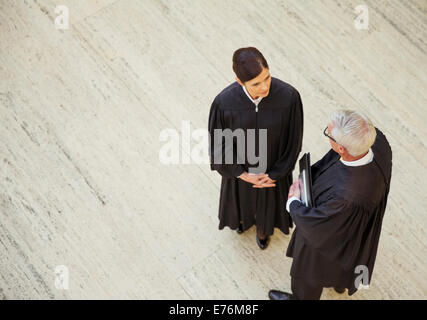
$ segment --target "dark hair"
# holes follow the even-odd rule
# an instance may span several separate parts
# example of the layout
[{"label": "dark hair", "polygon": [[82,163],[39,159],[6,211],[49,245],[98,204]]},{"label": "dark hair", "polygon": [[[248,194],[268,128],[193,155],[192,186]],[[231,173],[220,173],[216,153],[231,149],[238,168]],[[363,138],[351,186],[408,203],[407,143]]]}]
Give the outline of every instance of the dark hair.
[{"label": "dark hair", "polygon": [[246,82],[257,77],[261,73],[263,68],[269,68],[268,64],[266,60],[260,51],[254,47],[248,47],[244,48],[241,48],[235,51],[233,55],[233,69],[236,75],[242,82]]}]

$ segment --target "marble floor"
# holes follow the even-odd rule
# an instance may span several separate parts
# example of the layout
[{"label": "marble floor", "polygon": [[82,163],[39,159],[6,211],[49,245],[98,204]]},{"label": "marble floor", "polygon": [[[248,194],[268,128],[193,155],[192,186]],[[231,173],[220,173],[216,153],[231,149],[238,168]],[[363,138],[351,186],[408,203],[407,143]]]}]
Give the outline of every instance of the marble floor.
[{"label": "marble floor", "polygon": [[257,249],[254,228],[240,236],[228,229],[219,232],[217,216],[220,176],[205,163],[186,161],[196,141],[183,147],[179,164],[164,164],[158,159],[162,146],[161,133],[168,129],[176,131],[183,142],[189,130],[206,129],[210,104],[217,93],[234,80],[231,64],[231,55],[239,47],[254,46],[261,50],[269,62],[271,74],[295,86],[302,96],[305,118],[303,152],[310,151],[314,160],[318,159],[330,148],[322,133],[330,112],[338,108],[356,109],[366,113],[387,136],[393,149],[393,178],[372,282],[369,289],[361,290],[351,297],[325,289],[321,299],[427,299],[427,195],[427,166],[423,159],[427,154],[427,2],[423,0],[366,0],[364,13],[355,12],[359,0],[268,0],[264,1],[158,0],[61,0],[68,11],[69,29],[63,29],[67,11],[56,11],[57,0],[0,0],[0,299],[267,299],[267,291],[272,288],[290,290],[290,259],[284,255],[290,237],[276,231],[267,251]]}]

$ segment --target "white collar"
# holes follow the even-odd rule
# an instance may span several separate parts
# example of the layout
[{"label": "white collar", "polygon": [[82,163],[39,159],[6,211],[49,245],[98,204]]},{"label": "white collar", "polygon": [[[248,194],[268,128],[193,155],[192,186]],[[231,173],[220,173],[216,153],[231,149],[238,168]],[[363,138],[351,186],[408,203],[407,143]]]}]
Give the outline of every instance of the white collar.
[{"label": "white collar", "polygon": [[252,98],[247,91],[244,85],[243,87],[242,85],[240,86],[244,89],[243,90],[252,102],[253,102],[257,107],[260,101],[261,101],[263,97],[261,95],[259,98],[255,99]]},{"label": "white collar", "polygon": [[371,148],[370,148],[367,154],[363,157],[357,160],[353,161],[345,161],[341,159],[340,159],[342,163],[348,166],[360,166],[365,165],[371,162],[372,162],[374,155]]}]

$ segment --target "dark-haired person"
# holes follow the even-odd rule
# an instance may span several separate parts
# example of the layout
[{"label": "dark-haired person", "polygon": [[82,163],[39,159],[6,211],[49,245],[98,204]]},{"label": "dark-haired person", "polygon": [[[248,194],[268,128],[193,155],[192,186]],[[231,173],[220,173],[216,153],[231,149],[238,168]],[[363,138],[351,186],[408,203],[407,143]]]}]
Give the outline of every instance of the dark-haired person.
[{"label": "dark-haired person", "polygon": [[292,294],[271,289],[268,296],[273,300],[315,300],[320,299],[323,287],[334,287],[338,293],[343,293],[347,287],[349,296],[356,292],[360,284],[368,286],[372,276],[379,242],[383,218],[387,203],[392,172],[392,150],[384,134],[376,128],[366,116],[358,112],[346,110],[342,110],[333,113],[324,134],[328,137],[332,148],[322,159],[312,166],[313,192],[316,207],[312,208],[306,207],[299,201],[300,195],[298,181],[291,186],[288,196],[287,207],[296,225],[286,255],[293,258],[291,270],[291,282]]},{"label": "dark-haired person", "polygon": [[[237,81],[229,85],[216,96],[211,106],[209,117],[211,169],[219,172],[222,177],[219,206],[219,230],[227,226],[241,234],[255,224],[257,228],[256,242],[260,248],[264,249],[268,246],[269,236],[273,234],[275,228],[279,228],[285,235],[293,225],[289,214],[285,211],[286,197],[292,181],[292,172],[302,147],[303,129],[303,109],[299,92],[291,85],[271,76],[266,59],[256,48],[249,47],[236,50],[233,56],[233,67]],[[215,131],[227,131],[244,133],[245,145],[242,154],[236,144],[241,142],[235,136],[231,150],[233,158],[232,163],[225,161],[225,153],[230,150],[230,146],[225,146],[227,138],[214,142]],[[253,158],[249,158],[251,147],[256,155],[263,160],[264,166],[254,163]],[[220,152],[224,158],[217,162],[214,155]]]}]

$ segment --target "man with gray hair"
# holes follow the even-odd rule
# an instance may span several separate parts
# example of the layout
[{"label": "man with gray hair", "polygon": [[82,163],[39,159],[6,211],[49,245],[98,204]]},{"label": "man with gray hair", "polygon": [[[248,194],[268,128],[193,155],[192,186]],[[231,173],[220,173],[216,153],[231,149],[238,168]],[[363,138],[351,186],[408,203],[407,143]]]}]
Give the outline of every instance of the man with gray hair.
[{"label": "man with gray hair", "polygon": [[353,294],[362,286],[368,286],[372,276],[380,235],[383,217],[385,210],[390,186],[392,166],[392,151],[386,138],[380,130],[376,129],[368,118],[359,112],[343,110],[334,112],[327,127],[323,133],[328,138],[332,148],[323,158],[311,167],[313,184],[314,208],[306,207],[300,200],[299,181],[295,182],[290,188],[286,208],[296,225],[286,254],[293,259],[291,270],[291,284],[292,294],[276,290],[270,290],[269,297],[273,300],[308,299],[320,299],[323,287],[334,287],[338,293],[343,293],[347,288],[349,296]]}]

